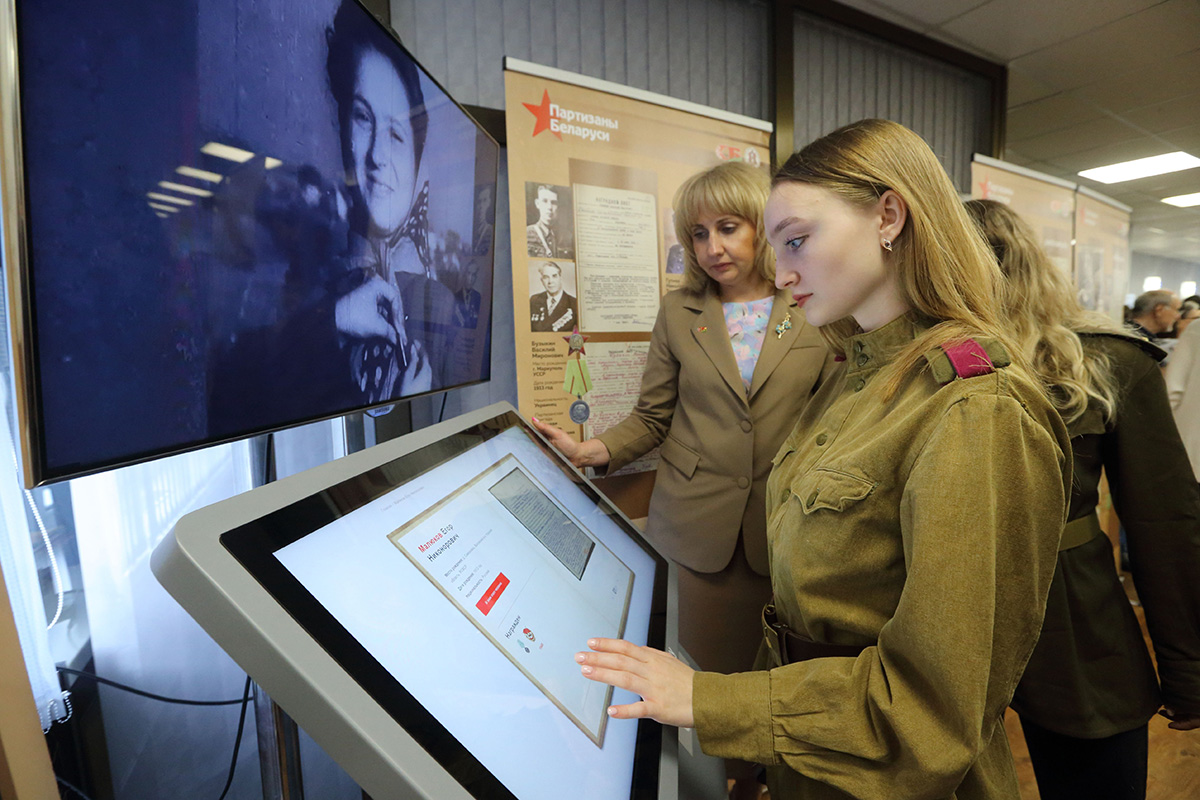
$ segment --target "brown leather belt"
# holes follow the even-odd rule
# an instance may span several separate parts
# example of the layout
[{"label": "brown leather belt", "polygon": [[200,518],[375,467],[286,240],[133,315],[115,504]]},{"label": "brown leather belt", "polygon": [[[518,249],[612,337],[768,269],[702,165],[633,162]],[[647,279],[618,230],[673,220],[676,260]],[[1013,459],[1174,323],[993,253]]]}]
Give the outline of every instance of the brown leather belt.
[{"label": "brown leather belt", "polygon": [[767,604],[762,611],[762,620],[765,639],[773,660],[778,662],[780,666],[818,658],[835,657],[856,657],[870,645],[841,645],[817,642],[797,633],[784,623],[779,622],[774,604]]}]

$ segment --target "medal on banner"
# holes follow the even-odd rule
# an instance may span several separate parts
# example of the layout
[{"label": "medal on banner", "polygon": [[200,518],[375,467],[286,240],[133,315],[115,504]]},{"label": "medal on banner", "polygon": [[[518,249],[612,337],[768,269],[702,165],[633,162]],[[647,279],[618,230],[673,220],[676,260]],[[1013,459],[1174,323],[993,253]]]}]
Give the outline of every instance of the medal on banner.
[{"label": "medal on banner", "polygon": [[577,397],[568,410],[571,421],[581,425],[590,418],[590,407],[582,398],[590,390],[592,385],[586,360],[585,343],[588,337],[581,334],[576,326],[571,334],[562,338],[568,343],[568,354],[563,387],[564,391]]}]

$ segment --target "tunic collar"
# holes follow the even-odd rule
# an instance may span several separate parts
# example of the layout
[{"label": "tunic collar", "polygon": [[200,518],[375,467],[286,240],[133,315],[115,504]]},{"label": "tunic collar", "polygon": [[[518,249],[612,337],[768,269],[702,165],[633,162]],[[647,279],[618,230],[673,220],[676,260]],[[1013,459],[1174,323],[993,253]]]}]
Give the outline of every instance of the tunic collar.
[{"label": "tunic collar", "polygon": [[928,326],[922,323],[916,314],[910,312],[870,332],[857,334],[849,338],[846,343],[845,352],[847,363],[847,374],[876,371],[891,361],[899,351],[909,344]]}]

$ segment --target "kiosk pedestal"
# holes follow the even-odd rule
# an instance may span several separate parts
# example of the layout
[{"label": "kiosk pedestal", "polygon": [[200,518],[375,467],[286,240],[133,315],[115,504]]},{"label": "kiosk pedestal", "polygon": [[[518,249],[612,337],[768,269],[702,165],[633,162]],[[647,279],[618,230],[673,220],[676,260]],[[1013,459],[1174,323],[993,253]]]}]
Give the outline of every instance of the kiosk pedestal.
[{"label": "kiosk pedestal", "polygon": [[548,800],[565,796],[604,800],[724,797],[722,762],[701,755],[691,731],[677,732],[650,721],[610,720],[607,705],[632,702],[636,696],[583,678],[573,658],[591,636],[605,636],[666,649],[677,641],[675,590],[668,562],[646,543],[632,523],[506,404],[497,404],[287,478],[184,516],[156,550],[151,565],[162,585],[249,674],[375,800]]}]

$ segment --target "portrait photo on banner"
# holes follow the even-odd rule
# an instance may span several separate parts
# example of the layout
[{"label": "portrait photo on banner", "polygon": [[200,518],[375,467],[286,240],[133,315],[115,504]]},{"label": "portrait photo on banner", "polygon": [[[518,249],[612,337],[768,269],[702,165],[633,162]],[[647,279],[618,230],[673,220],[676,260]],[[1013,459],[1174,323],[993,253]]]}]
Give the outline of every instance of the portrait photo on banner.
[{"label": "portrait photo on banner", "polygon": [[570,332],[580,324],[578,310],[575,263],[570,261],[531,258],[529,264],[530,308],[530,328],[532,332]]},{"label": "portrait photo on banner", "polygon": [[526,215],[526,234],[527,252],[530,257],[574,259],[573,201],[571,187],[540,182],[525,182]]}]

